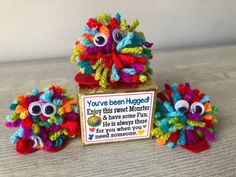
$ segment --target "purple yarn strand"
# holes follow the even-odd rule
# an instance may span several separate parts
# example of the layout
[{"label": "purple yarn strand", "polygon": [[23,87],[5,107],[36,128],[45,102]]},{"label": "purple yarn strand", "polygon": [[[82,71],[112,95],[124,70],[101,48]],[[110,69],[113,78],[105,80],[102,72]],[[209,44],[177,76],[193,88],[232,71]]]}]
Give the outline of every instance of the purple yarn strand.
[{"label": "purple yarn strand", "polygon": [[21,122],[20,118],[19,120],[18,120],[11,122],[7,122],[5,123],[5,127],[10,128],[19,127]]},{"label": "purple yarn strand", "polygon": [[195,113],[188,113],[187,117],[189,117],[187,118],[194,121],[198,121],[202,120],[202,118],[199,114]]},{"label": "purple yarn strand", "polygon": [[211,141],[215,141],[215,137],[216,138],[214,133],[209,132],[206,128],[201,127],[197,127],[195,128],[199,130],[206,136],[207,140]]},{"label": "purple yarn strand", "polygon": [[187,130],[185,131],[186,133],[186,138],[187,144],[195,144],[196,142],[194,137],[192,133],[192,130]]},{"label": "purple yarn strand", "polygon": [[184,100],[188,101],[189,103],[194,97],[195,96],[194,91],[190,90],[189,92],[184,95]]},{"label": "purple yarn strand", "polygon": [[122,72],[120,74],[120,78],[126,82],[131,82],[131,76],[129,74]]},{"label": "purple yarn strand", "polygon": [[30,137],[32,133],[31,129],[25,128],[23,128],[23,136],[21,137],[26,138],[30,138]]},{"label": "purple yarn strand", "polygon": [[113,44],[112,33],[111,33],[108,39],[106,46],[106,51],[107,53],[111,52],[112,44]]},{"label": "purple yarn strand", "polygon": [[86,50],[86,55],[93,55],[91,54],[102,52],[106,50],[106,46],[102,47],[96,47],[98,46],[94,47],[87,47]]},{"label": "purple yarn strand", "polygon": [[78,118],[78,113],[72,112],[68,113],[66,113],[63,115],[63,119],[66,120],[77,120]]},{"label": "purple yarn strand", "polygon": [[135,69],[137,73],[140,73],[144,71],[144,66],[140,64],[130,64],[130,68],[131,67]]},{"label": "purple yarn strand", "polygon": [[143,43],[144,46],[148,48],[150,48],[154,45],[152,44],[154,43],[147,42]]}]

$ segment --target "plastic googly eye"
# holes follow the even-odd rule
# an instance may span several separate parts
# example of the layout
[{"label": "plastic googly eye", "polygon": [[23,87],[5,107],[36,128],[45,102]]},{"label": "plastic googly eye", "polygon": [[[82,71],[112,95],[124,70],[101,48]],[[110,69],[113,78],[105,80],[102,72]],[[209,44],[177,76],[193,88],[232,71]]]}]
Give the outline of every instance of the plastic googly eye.
[{"label": "plastic googly eye", "polygon": [[189,103],[185,100],[180,100],[175,103],[175,107],[176,111],[183,112],[187,112],[189,109]]},{"label": "plastic googly eye", "polygon": [[28,110],[30,114],[36,116],[41,114],[41,103],[37,101],[36,101],[34,102],[33,102],[29,105]]},{"label": "plastic googly eye", "polygon": [[190,110],[191,110],[192,113],[196,113],[202,115],[205,111],[204,105],[202,103],[198,102],[194,102],[191,106]]},{"label": "plastic googly eye", "polygon": [[51,117],[56,114],[57,109],[56,105],[55,105],[51,103],[47,103],[43,105],[42,110],[42,114],[47,117]]},{"label": "plastic googly eye", "polygon": [[100,33],[97,33],[94,37],[93,41],[96,46],[101,47],[105,46],[107,43],[107,38],[104,34]]},{"label": "plastic googly eye", "polygon": [[118,43],[122,40],[125,36],[124,32],[118,29],[116,29],[112,32],[112,36],[115,42]]}]

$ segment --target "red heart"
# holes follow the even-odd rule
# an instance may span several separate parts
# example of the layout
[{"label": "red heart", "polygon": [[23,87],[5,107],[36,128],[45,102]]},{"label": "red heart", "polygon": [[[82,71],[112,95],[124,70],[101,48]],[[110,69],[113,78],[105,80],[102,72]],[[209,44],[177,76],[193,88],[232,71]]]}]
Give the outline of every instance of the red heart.
[{"label": "red heart", "polygon": [[95,128],[89,128],[90,131],[93,132],[95,131]]}]

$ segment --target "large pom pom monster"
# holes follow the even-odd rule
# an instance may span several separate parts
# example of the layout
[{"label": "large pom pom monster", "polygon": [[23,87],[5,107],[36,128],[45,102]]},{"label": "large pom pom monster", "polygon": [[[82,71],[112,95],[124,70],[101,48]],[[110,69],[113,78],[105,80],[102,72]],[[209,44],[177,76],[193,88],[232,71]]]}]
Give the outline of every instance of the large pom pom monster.
[{"label": "large pom pom monster", "polygon": [[79,68],[79,71],[75,78],[78,83],[84,85],[99,85],[105,88],[110,83],[118,82],[129,83],[142,83],[146,81],[148,76],[151,72],[149,65],[149,60],[152,56],[151,49],[152,44],[145,41],[144,33],[135,31],[140,21],[135,20],[132,25],[127,25],[126,20],[121,20],[121,17],[118,13],[114,18],[104,13],[94,18],[90,18],[88,21],[86,26],[82,29],[82,33],[80,39],[75,44],[71,61],[76,62]]},{"label": "large pom pom monster", "polygon": [[201,92],[197,89],[192,89],[188,83],[183,84],[165,85],[165,91],[158,93],[158,98],[156,107],[155,122],[154,128],[152,131],[152,135],[157,137],[157,142],[162,145],[166,144],[169,148],[173,148],[175,145],[179,145],[184,148],[192,152],[196,153],[200,152],[209,148],[209,145],[207,141],[211,141],[215,140],[214,127],[217,121],[215,116],[219,107],[211,104],[208,96]]},{"label": "large pom pom monster", "polygon": [[19,127],[19,129],[15,132],[11,138],[11,142],[16,143],[16,151],[22,154],[27,154],[35,151],[39,149],[42,149],[46,151],[55,152],[61,150],[65,145],[67,137],[72,138],[80,134],[80,130],[76,102],[75,98],[71,95],[66,95],[66,90],[60,87],[56,86],[51,86],[40,93],[37,89],[32,91],[32,94],[25,96],[18,96],[13,102],[10,106],[10,109],[14,111],[14,113],[6,117],[6,121],[5,126],[9,128]]}]

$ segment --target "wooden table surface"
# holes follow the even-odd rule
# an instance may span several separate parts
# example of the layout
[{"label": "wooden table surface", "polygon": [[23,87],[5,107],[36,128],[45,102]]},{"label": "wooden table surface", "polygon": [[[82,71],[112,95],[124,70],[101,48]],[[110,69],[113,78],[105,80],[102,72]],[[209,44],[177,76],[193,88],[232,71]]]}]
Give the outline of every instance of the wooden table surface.
[{"label": "wooden table surface", "polygon": [[182,149],[178,148],[171,150],[156,144],[155,140],[144,140],[116,143],[96,145],[83,147],[80,142],[80,138],[73,139],[64,150],[57,153],[49,153],[41,151],[28,155],[20,155],[15,152],[15,145],[12,145],[9,139],[15,129],[6,129],[2,126],[5,120],[5,116],[11,112],[8,108],[11,101],[18,95],[28,93],[34,88],[41,88],[48,84],[57,84],[68,88],[68,91],[75,93],[76,86],[72,78],[76,71],[74,66],[66,59],[61,59],[21,62],[15,63],[4,63],[0,64],[0,103],[1,107],[0,114],[0,122],[1,126],[0,131],[0,176],[92,176],[96,177],[109,176],[195,176],[236,176],[236,97],[234,91],[236,91],[236,46],[221,47],[159,52],[155,57],[152,62],[155,72],[154,78],[162,90],[164,83],[183,82],[189,81],[194,86],[199,88],[210,96],[212,102],[219,105],[220,109],[218,116],[219,122],[216,129],[217,138],[216,142],[211,143],[211,149],[196,155]]}]

